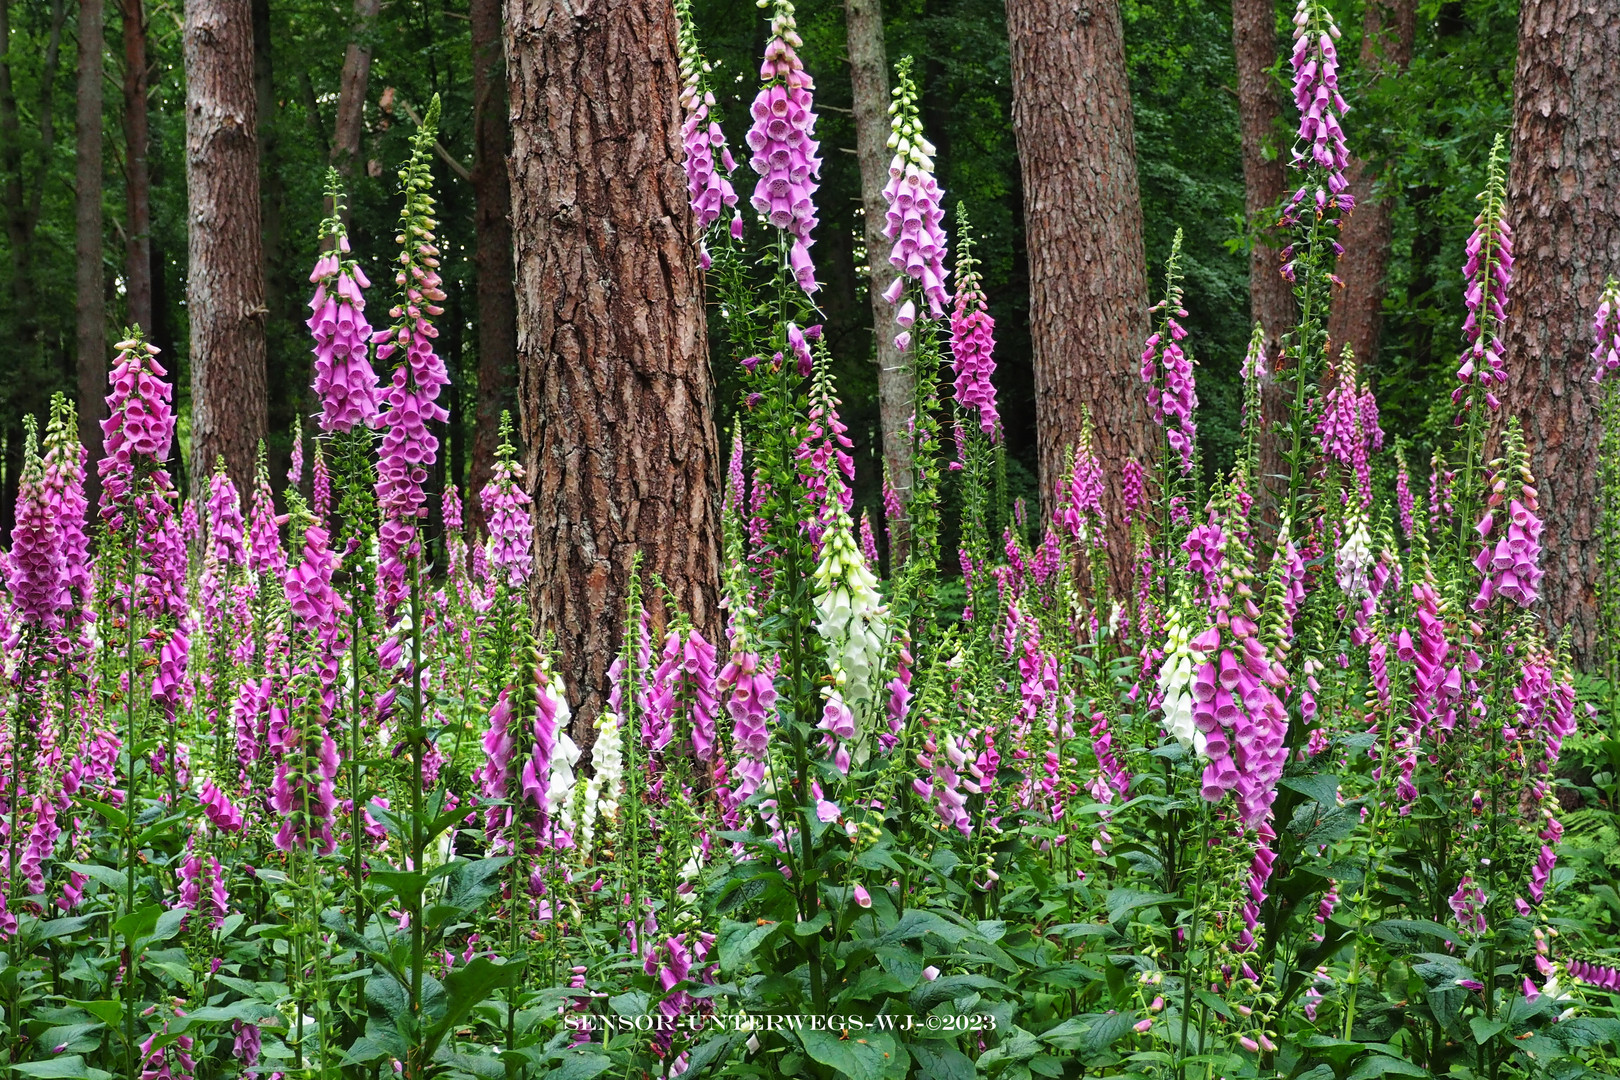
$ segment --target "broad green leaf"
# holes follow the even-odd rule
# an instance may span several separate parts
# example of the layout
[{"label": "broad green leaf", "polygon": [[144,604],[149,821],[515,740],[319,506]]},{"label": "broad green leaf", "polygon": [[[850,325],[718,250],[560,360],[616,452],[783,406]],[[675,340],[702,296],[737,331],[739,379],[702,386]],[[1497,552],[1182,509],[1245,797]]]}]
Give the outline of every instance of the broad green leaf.
[{"label": "broad green leaf", "polygon": [[1488,1020],[1481,1016],[1470,1017],[1469,1024],[1476,1043],[1483,1045],[1502,1032],[1506,1030],[1507,1025],[1499,1020]]},{"label": "broad green leaf", "polygon": [[16,1074],[27,1077],[50,1078],[57,1080],[112,1080],[112,1074],[89,1066],[78,1055],[65,1055],[45,1060],[13,1064],[8,1067]]},{"label": "broad green leaf", "polygon": [[565,1050],[560,1056],[560,1064],[545,1073],[549,1080],[589,1080],[612,1068],[612,1060],[604,1055],[585,1050]]},{"label": "broad green leaf", "polygon": [[156,929],[160,916],[164,910],[160,905],[153,904],[144,906],[121,917],[111,926],[115,934],[136,940],[148,936]]},{"label": "broad green leaf", "polygon": [[808,1057],[834,1070],[838,1076],[853,1080],[902,1080],[906,1076],[909,1058],[891,1033],[851,1028],[846,1034],[835,1031],[798,1031],[798,1036]]},{"label": "broad green leaf", "polygon": [[908,1044],[908,1050],[917,1063],[919,1080],[976,1080],[978,1075],[973,1061],[954,1046],[925,1041]]},{"label": "broad green leaf", "polygon": [[1180,899],[1176,894],[1160,893],[1149,893],[1131,889],[1119,888],[1109,890],[1106,902],[1109,923],[1120,924],[1132,912],[1142,908],[1176,901]]},{"label": "broad green leaf", "polygon": [[1385,1055],[1373,1055],[1360,1061],[1345,1080],[1375,1080],[1380,1077],[1395,1076],[1429,1077],[1431,1075],[1426,1069],[1405,1060]]},{"label": "broad green leaf", "polygon": [[773,934],[780,930],[783,924],[767,921],[752,924],[723,919],[718,942],[719,961],[722,972],[729,974],[734,973],[750,960],[754,951]]}]

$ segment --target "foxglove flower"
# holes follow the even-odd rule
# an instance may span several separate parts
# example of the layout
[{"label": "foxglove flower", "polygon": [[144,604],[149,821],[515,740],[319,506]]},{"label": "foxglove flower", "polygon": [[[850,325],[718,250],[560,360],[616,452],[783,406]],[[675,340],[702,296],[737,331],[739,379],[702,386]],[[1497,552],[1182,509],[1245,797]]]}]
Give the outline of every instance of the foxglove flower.
[{"label": "foxglove flower", "polygon": [[1376,400],[1370,387],[1364,385],[1358,390],[1356,383],[1357,369],[1354,358],[1347,347],[1342,362],[1335,371],[1336,381],[1326,395],[1322,412],[1315,427],[1325,458],[1337,463],[1355,477],[1361,497],[1362,509],[1370,508],[1372,501],[1370,455],[1383,447],[1384,435],[1379,424]]},{"label": "foxglove flower", "polygon": [[[1514,417],[1509,427],[1510,459],[1492,480],[1485,512],[1475,529],[1484,543],[1473,563],[1482,576],[1479,591],[1471,606],[1476,612],[1485,610],[1495,595],[1500,594],[1524,609],[1533,606],[1539,598],[1539,589],[1544,573],[1540,567],[1542,523],[1534,478],[1524,460],[1521,444],[1517,438],[1517,421]],[[1519,484],[1518,498],[1508,498],[1506,494],[1510,474],[1516,471]],[[1505,528],[1497,528],[1499,515]],[[1505,498],[1507,505],[1504,512],[1502,503]]]},{"label": "foxglove flower", "polygon": [[138,469],[161,470],[170,453],[174,429],[174,415],[170,405],[172,386],[162,380],[167,371],[155,359],[159,349],[143,341],[138,333],[116,344],[118,351],[110,377],[111,390],[107,398],[108,418],[101,422],[104,438],[104,454],[97,467],[102,483],[101,517],[112,529],[120,528]]},{"label": "foxglove flower", "polygon": [[857,547],[847,514],[837,505],[813,578],[815,589],[816,630],[827,645],[830,666],[843,701],[860,708],[873,699],[877,671],[887,639],[886,611],[882,604],[876,580]]},{"label": "foxglove flower", "polygon": [[324,432],[340,433],[376,426],[381,392],[369,358],[373,331],[366,319],[363,290],[371,284],[350,253],[350,245],[339,209],[342,200],[334,171],[329,173],[329,187],[335,213],[322,224],[321,237],[332,246],[317,260],[309,279],[317,288],[309,304],[313,314],[307,322],[314,340],[314,389],[323,404],[319,425]]},{"label": "foxglove flower", "polygon": [[1467,259],[1463,271],[1467,283],[1464,296],[1467,313],[1463,329],[1468,345],[1461,357],[1457,375],[1460,385],[1452,392],[1452,401],[1466,411],[1473,408],[1474,397],[1468,394],[1470,386],[1478,386],[1488,408],[1494,412],[1501,405],[1495,389],[1507,384],[1504,341],[1508,294],[1513,263],[1512,236],[1505,208],[1505,179],[1501,165],[1502,140],[1499,135],[1490,156],[1486,189],[1478,196],[1483,205],[1466,248]]},{"label": "foxglove flower", "polygon": [[[892,119],[888,147],[894,154],[889,165],[889,180],[882,193],[888,205],[883,235],[894,243],[889,260],[900,273],[887,296],[891,304],[901,301],[906,277],[918,282],[932,317],[942,317],[949,299],[946,287],[948,272],[944,264],[946,241],[942,226],[941,192],[934,174],[934,147],[923,137],[916,86],[911,78],[909,59],[899,63],[890,111]],[[896,319],[904,327],[910,327],[914,319],[911,301],[905,301]]]},{"label": "foxglove flower", "polygon": [[975,260],[971,257],[971,244],[964,232],[960,240],[957,268],[958,287],[951,319],[951,347],[955,400],[970,418],[976,418],[981,431],[993,440],[999,439],[1000,424],[995,391],[991,378],[994,372],[994,321],[989,314]]},{"label": "foxglove flower", "polygon": [[[688,4],[678,4],[680,67],[683,82],[681,102],[685,115],[682,127],[684,163],[690,203],[700,234],[716,222],[725,210],[736,206],[737,196],[729,179],[736,166],[718,122],[710,118],[710,110],[715,107],[715,97],[703,83],[709,68],[699,50]],[[701,250],[701,259],[706,270],[710,262],[707,251]],[[717,152],[724,171],[717,170],[715,160]]]},{"label": "foxglove flower", "polygon": [[1355,204],[1345,174],[1350,159],[1339,118],[1349,109],[1338,89],[1336,44],[1340,34],[1323,0],[1299,0],[1293,20],[1295,44],[1291,56],[1294,100],[1300,115],[1297,139],[1292,149],[1293,167],[1303,170],[1320,170],[1314,192],[1310,178],[1292,195],[1284,220],[1298,221],[1307,202],[1313,202],[1318,215],[1334,210],[1350,211]]},{"label": "foxglove flower", "polygon": [[1180,343],[1187,333],[1177,320],[1188,315],[1182,304],[1180,261],[1181,232],[1178,228],[1166,266],[1166,295],[1151,311],[1159,313],[1159,327],[1147,340],[1141,356],[1140,376],[1147,387],[1150,416],[1163,428],[1172,451],[1179,456],[1183,473],[1191,474],[1196,433],[1194,414],[1198,404],[1191,361],[1184,352]]},{"label": "foxglove flower", "polygon": [[1594,370],[1592,381],[1596,383],[1620,371],[1620,282],[1611,277],[1605,286],[1593,318],[1594,347],[1591,354]]},{"label": "foxglove flower", "polygon": [[57,517],[46,481],[44,462],[38,452],[36,420],[31,416],[24,416],[24,464],[18,488],[16,522],[13,528],[6,578],[14,608],[24,624],[46,633],[53,632],[60,624],[62,611],[68,602],[65,559]]},{"label": "foxglove flower", "polygon": [[717,684],[725,696],[726,708],[733,721],[732,742],[737,756],[730,769],[731,783],[728,803],[728,824],[736,825],[736,811],[758,791],[764,780],[769,748],[769,720],[774,712],[777,696],[773,678],[763,667],[757,653],[745,652],[734,655],[718,676]]},{"label": "foxglove flower", "polygon": [[379,455],[376,491],[382,518],[378,531],[379,600],[390,621],[407,594],[407,566],[420,552],[418,521],[425,511],[427,475],[436,458],[438,441],[427,425],[448,419],[448,413],[436,400],[449,379],[444,363],[434,352],[433,342],[438,333],[431,320],[442,313],[443,292],[435,236],[434,201],[429,163],[440,109],[436,97],[412,141],[412,154],[402,173],[405,201],[400,232],[402,247],[395,282],[400,294],[389,314],[395,323],[373,336],[379,363],[402,353],[384,395],[385,407],[378,422],[385,429]]},{"label": "foxglove flower", "polygon": [[813,136],[816,120],[811,91],[815,87],[796,51],[803,43],[796,29],[793,5],[787,0],[775,0],[769,40],[760,72],[763,85],[751,106],[752,125],[745,140],[753,153],[750,164],[760,178],[751,197],[751,205],[776,228],[787,231],[792,238],[788,263],[800,287],[809,295],[819,289],[809,251],[816,222],[814,201],[820,171],[819,146]]},{"label": "foxglove flower", "polygon": [[510,440],[510,417],[503,412],[501,424],[501,440],[491,472],[491,478],[480,494],[488,532],[487,566],[498,581],[513,590],[523,590],[532,570],[531,545],[534,528],[530,510],[531,500],[523,490],[523,471]]}]

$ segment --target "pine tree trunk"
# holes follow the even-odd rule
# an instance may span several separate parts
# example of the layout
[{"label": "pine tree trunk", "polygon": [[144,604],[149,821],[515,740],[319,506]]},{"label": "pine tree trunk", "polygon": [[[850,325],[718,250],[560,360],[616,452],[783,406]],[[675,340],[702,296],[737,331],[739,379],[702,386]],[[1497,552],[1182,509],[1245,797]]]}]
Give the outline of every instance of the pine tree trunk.
[{"label": "pine tree trunk", "polygon": [[[1346,221],[1340,240],[1345,252],[1337,259],[1337,272],[1344,284],[1331,309],[1328,330],[1334,358],[1345,344],[1350,346],[1363,371],[1376,363],[1383,321],[1382,312],[1393,234],[1393,206],[1391,198],[1373,194],[1378,178],[1377,164],[1359,156],[1352,158],[1348,172],[1351,193],[1356,197],[1356,208]],[[1368,0],[1364,13],[1364,31],[1360,55],[1362,79],[1368,82],[1405,73],[1412,57],[1415,34],[1415,0]]]},{"label": "pine tree trunk", "polygon": [[[123,123],[125,139],[126,223],[125,279],[128,321],[150,334],[153,330],[153,287],[151,241],[151,202],[149,149],[147,32],[142,0],[122,0],[121,9],[123,53]],[[81,418],[84,410],[84,389],[81,382]]]},{"label": "pine tree trunk", "polygon": [[345,179],[351,178],[361,153],[361,142],[364,126],[364,113],[372,54],[370,35],[380,9],[380,0],[354,0],[354,35],[347,48],[341,74],[338,105],[330,161]]},{"label": "pine tree trunk", "polygon": [[1543,591],[1552,625],[1569,630],[1577,667],[1596,656],[1596,544],[1598,419],[1589,353],[1591,315],[1606,277],[1620,266],[1620,57],[1620,17],[1610,0],[1524,0],[1520,14],[1508,196],[1517,259],[1511,293],[1507,350],[1509,377],[1504,408],[1523,422],[1543,515]]},{"label": "pine tree trunk", "polygon": [[513,130],[510,164],[518,312],[518,390],[527,474],[536,510],[537,605],[541,628],[553,632],[575,713],[576,739],[588,731],[604,699],[605,673],[619,643],[632,556],[640,552],[643,581],[659,576],[673,602],[710,641],[719,641],[719,449],[712,417],[713,391],[707,362],[705,312],[694,231],[680,159],[676,22],[669,0],[506,0],[506,49]]},{"label": "pine tree trunk", "polygon": [[1118,0],[1086,0],[1078,5],[1057,0],[1008,0],[1014,124],[1024,187],[1042,508],[1049,518],[1056,486],[1064,476],[1087,409],[1095,425],[1097,454],[1108,464],[1110,565],[1116,590],[1128,580],[1131,551],[1124,520],[1119,464],[1129,458],[1148,461],[1150,424],[1136,361],[1148,332],[1143,230],[1134,149],[1134,131]]},{"label": "pine tree trunk", "polygon": [[189,267],[187,296],[192,376],[192,477],[209,477],[220,454],[240,490],[247,490],[253,478],[256,449],[267,428],[265,316],[251,10],[250,0],[190,0],[186,7],[183,37],[187,96],[187,187],[189,203]]},{"label": "pine tree trunk", "polygon": [[[873,321],[883,461],[903,508],[912,488],[911,436],[907,428],[915,411],[915,389],[907,357],[895,348],[894,308],[882,297],[897,275],[887,256],[893,244],[883,235],[887,206],[882,194],[889,178],[889,87],[881,0],[844,0],[856,143],[861,182],[865,242],[870,273],[868,284]],[[889,553],[892,561],[904,551],[905,519],[887,524],[902,551]]]},{"label": "pine tree trunk", "polygon": [[[79,0],[75,223],[76,297],[76,359],[81,415],[80,435],[99,433],[99,418],[105,407],[107,356],[106,327],[106,283],[103,262],[103,137],[104,17],[103,0]],[[92,439],[99,446],[101,438]]]},{"label": "pine tree trunk", "polygon": [[474,161],[472,177],[475,204],[478,388],[467,507],[469,521],[480,526],[483,521],[482,505],[477,497],[490,478],[496,448],[501,412],[513,408],[517,349],[517,306],[513,287],[511,203],[506,160],[509,146],[505,55],[501,28],[502,0],[470,0],[474,98]]}]

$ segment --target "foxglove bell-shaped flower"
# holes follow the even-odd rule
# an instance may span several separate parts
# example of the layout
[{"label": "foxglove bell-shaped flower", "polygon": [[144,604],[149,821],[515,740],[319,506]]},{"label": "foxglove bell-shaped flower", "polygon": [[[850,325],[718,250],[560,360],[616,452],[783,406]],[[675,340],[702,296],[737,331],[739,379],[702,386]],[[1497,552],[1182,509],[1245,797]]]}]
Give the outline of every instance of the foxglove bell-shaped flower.
[{"label": "foxglove bell-shaped flower", "polygon": [[1286,212],[1287,220],[1298,220],[1304,208],[1313,204],[1317,213],[1353,209],[1354,203],[1345,174],[1350,159],[1339,117],[1349,110],[1339,91],[1337,74],[1338,62],[1336,47],[1340,34],[1323,0],[1299,0],[1293,20],[1295,42],[1291,56],[1294,101],[1300,115],[1297,139],[1292,149],[1293,166],[1302,170],[1319,169],[1323,175],[1318,186],[1307,183],[1293,194]]},{"label": "foxglove bell-shaped flower", "polygon": [[1606,284],[1593,317],[1594,347],[1591,354],[1594,370],[1592,382],[1600,382],[1605,378],[1620,372],[1620,282],[1611,277]]},{"label": "foxglove bell-shaped flower", "polygon": [[991,380],[994,370],[994,321],[989,314],[975,260],[971,257],[971,242],[967,236],[965,211],[959,209],[959,252],[957,266],[958,289],[951,318],[951,347],[955,399],[970,418],[976,417],[980,429],[994,440],[999,437],[1000,427],[995,390]]},{"label": "foxglove bell-shaped flower", "polygon": [[523,590],[532,570],[531,545],[534,528],[530,510],[531,500],[523,490],[523,471],[510,440],[510,416],[503,412],[501,424],[501,441],[491,473],[491,478],[480,495],[489,534],[487,564],[496,579],[514,590]]},{"label": "foxglove bell-shaped flower", "polygon": [[170,405],[172,386],[162,380],[167,371],[155,360],[159,349],[143,341],[138,332],[115,345],[119,352],[110,375],[111,390],[107,398],[108,418],[101,422],[104,438],[104,453],[97,470],[102,482],[101,517],[116,530],[122,519],[121,509],[133,493],[133,485],[138,465],[154,471],[162,468],[169,455],[174,431],[174,415]]},{"label": "foxglove bell-shaped flower", "polygon": [[337,208],[343,204],[335,170],[329,172],[329,188],[335,212],[321,225],[322,238],[332,246],[318,259],[309,279],[317,288],[309,304],[313,312],[307,323],[314,340],[314,390],[321,401],[320,427],[325,432],[340,433],[376,425],[381,392],[369,358],[373,332],[365,316],[364,290],[371,284],[352,256],[346,230]]},{"label": "foxglove bell-shaped flower", "polygon": [[787,0],[775,0],[769,40],[760,72],[763,85],[751,106],[752,125],[745,139],[752,153],[750,164],[759,178],[750,202],[775,227],[791,235],[789,266],[799,285],[808,295],[819,289],[809,253],[816,221],[814,202],[821,164],[814,134],[816,119],[811,92],[815,86],[796,51],[804,44],[797,31],[793,5]]},{"label": "foxglove bell-shaped flower", "polygon": [[1172,450],[1179,458],[1184,473],[1191,474],[1196,433],[1195,411],[1198,405],[1192,363],[1180,344],[1187,334],[1177,320],[1188,315],[1182,305],[1180,258],[1182,234],[1178,228],[1166,266],[1166,296],[1151,310],[1159,315],[1159,327],[1147,340],[1141,356],[1140,376],[1148,389],[1149,412],[1156,423],[1165,429],[1166,438]]},{"label": "foxglove bell-shaped flower", "polygon": [[[736,206],[737,196],[728,177],[736,166],[718,122],[710,118],[710,110],[715,107],[715,97],[703,83],[709,68],[699,49],[688,5],[676,5],[679,23],[680,67],[682,78],[681,104],[685,113],[682,129],[684,164],[691,206],[700,234],[715,223],[726,209]],[[709,258],[705,250],[701,256],[707,268]],[[717,153],[724,171],[716,170]]]},{"label": "foxglove bell-shaped flower", "polygon": [[[892,119],[888,147],[894,154],[889,165],[889,179],[882,193],[888,205],[883,235],[894,243],[889,260],[902,276],[918,282],[932,317],[942,317],[949,299],[945,284],[949,273],[944,264],[946,242],[942,224],[941,192],[934,174],[934,147],[923,136],[918,104],[919,94],[910,74],[910,58],[899,63],[890,111]],[[896,319],[902,327],[910,327],[914,318],[911,302],[905,300]]]},{"label": "foxglove bell-shaped flower", "polygon": [[1497,391],[1507,382],[1504,341],[1508,294],[1514,262],[1512,236],[1505,209],[1505,178],[1501,165],[1503,142],[1499,135],[1490,156],[1486,188],[1479,196],[1482,207],[1466,249],[1467,259],[1463,271],[1466,282],[1464,300],[1467,311],[1463,329],[1467,347],[1461,356],[1457,376],[1460,385],[1452,392],[1452,401],[1466,411],[1474,407],[1474,397],[1469,394],[1470,387],[1477,386],[1488,408],[1494,412],[1500,407]]}]

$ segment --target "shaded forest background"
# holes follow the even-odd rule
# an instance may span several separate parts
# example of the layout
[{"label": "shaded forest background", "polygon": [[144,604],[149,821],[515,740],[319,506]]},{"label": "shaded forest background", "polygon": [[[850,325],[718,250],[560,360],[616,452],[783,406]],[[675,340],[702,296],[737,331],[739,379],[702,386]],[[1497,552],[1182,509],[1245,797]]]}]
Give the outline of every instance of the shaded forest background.
[{"label": "shaded forest background", "polygon": [[[1423,447],[1450,419],[1429,411],[1453,378],[1462,306],[1462,248],[1475,212],[1473,183],[1457,187],[1452,178],[1480,176],[1493,136],[1509,125],[1517,11],[1514,0],[1426,0],[1418,5],[1413,59],[1404,77],[1377,79],[1358,69],[1361,5],[1339,4],[1350,145],[1380,168],[1381,190],[1393,203],[1393,234],[1381,346],[1372,371],[1387,429]],[[1182,227],[1191,351],[1199,363],[1206,469],[1224,467],[1237,444],[1238,368],[1250,331],[1249,256],[1229,0],[1124,0],[1123,9],[1150,282]],[[75,388],[74,131],[78,6],[61,0],[2,0],[11,39],[0,94],[16,102],[13,120],[0,115],[0,147],[17,166],[0,189],[7,221],[0,264],[1,532],[8,535],[21,455],[21,416],[44,411],[52,391]],[[959,199],[971,209],[998,338],[998,374],[1014,495],[1035,491],[1035,428],[1022,191],[1013,134],[1006,17],[1001,0],[887,0],[884,13],[888,56],[914,55],[950,222]],[[474,252],[472,23],[467,0],[390,0],[365,36],[373,55],[361,145],[349,196],[356,251],[376,278],[389,254],[398,210],[395,164],[404,158],[415,113],[436,93],[443,102],[437,177],[448,299],[439,348],[451,370],[447,448],[437,467],[465,487],[472,463],[480,337]],[[285,474],[295,416],[313,411],[305,319],[343,64],[358,21],[350,4],[255,0],[255,79],[263,114],[259,117],[272,475]],[[817,256],[827,288],[820,295],[856,454],[859,504],[878,503],[879,423],[848,61],[842,0],[808,0],[798,6],[806,63],[816,80],[824,166]],[[153,337],[175,378],[180,418],[177,475],[189,466],[185,106],[180,3],[159,2],[145,8],[149,88]],[[125,272],[128,229],[120,11],[107,11],[102,260],[109,335],[128,321]],[[740,143],[766,28],[752,0],[694,0],[693,8],[729,137]],[[718,402],[736,401],[730,366],[717,357]],[[1280,124],[1268,150],[1286,155],[1293,133]],[[1279,64],[1288,12],[1279,4]]]}]

